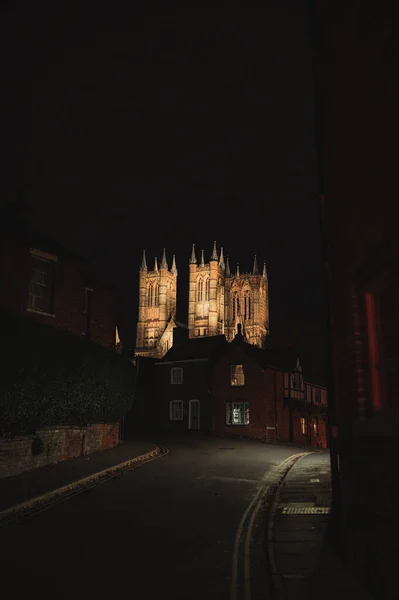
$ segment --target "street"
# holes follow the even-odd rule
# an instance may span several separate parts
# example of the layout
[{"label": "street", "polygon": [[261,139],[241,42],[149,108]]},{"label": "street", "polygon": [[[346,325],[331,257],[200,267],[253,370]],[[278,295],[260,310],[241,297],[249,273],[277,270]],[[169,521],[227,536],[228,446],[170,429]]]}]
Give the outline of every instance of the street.
[{"label": "street", "polygon": [[[274,446],[252,441],[217,438],[195,438],[169,439],[161,436],[153,441],[166,446],[170,452],[160,458],[68,499],[54,507],[4,527],[1,531],[3,589],[10,589],[14,598],[26,598],[27,593],[44,598],[107,598],[119,595],[143,600],[160,597],[218,600],[229,599],[235,536],[243,515],[260,488],[267,484],[268,474],[285,459],[302,450],[293,446]],[[262,597],[264,570],[262,522],[255,521],[251,546],[252,599]],[[242,587],[243,570],[241,553],[238,559],[237,600],[244,597]]]}]

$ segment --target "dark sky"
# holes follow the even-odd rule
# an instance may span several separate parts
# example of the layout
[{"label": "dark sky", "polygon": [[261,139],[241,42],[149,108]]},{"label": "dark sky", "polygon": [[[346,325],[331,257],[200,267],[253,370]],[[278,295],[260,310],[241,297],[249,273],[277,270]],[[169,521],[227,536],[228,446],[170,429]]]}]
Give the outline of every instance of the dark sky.
[{"label": "dark sky", "polygon": [[163,247],[177,254],[180,296],[178,306],[180,320],[186,320],[188,259],[192,242],[209,253],[215,238],[235,264],[240,261],[240,270],[250,269],[254,251],[267,262],[270,282],[272,331],[280,338],[307,345],[316,355],[320,352],[321,326],[323,315],[319,225],[313,126],[313,90],[310,49],[302,0],[269,0],[264,8],[209,10],[167,4],[163,14],[150,3],[104,3],[81,1],[34,2],[10,1],[0,29],[2,49],[2,142],[6,158],[1,191],[2,200],[13,197],[21,187],[28,202],[35,207],[38,222],[60,240],[94,260],[100,277],[115,285],[121,293],[120,322],[125,341],[130,346],[137,309],[137,277],[142,248],[146,248],[148,257],[159,256]]}]

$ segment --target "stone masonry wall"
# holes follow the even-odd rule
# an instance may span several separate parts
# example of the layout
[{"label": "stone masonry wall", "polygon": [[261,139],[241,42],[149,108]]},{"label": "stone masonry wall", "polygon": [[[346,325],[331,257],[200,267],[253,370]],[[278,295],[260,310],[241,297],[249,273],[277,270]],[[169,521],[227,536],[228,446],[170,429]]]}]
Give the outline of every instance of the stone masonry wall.
[{"label": "stone masonry wall", "polygon": [[[77,427],[64,427],[66,426],[44,428],[37,431],[37,435],[19,436],[11,439],[5,438],[0,438],[0,478],[9,476],[57,462],[79,457],[96,451],[103,450],[117,446],[119,442],[119,423],[89,425],[83,428]],[[38,453],[35,453],[35,440],[37,436],[43,443],[44,449]]]}]

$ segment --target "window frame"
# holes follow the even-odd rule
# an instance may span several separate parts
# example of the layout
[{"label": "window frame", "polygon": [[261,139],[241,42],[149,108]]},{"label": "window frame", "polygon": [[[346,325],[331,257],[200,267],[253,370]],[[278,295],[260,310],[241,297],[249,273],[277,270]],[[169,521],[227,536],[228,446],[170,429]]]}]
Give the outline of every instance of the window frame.
[{"label": "window frame", "polygon": [[[170,383],[173,385],[182,385],[183,383],[183,368],[181,367],[172,367],[170,373]],[[180,380],[178,381],[175,380],[174,374],[178,372],[179,374],[180,372]]]},{"label": "window frame", "polygon": [[[231,426],[236,427],[238,426],[243,427],[249,427],[250,423],[250,413],[249,402],[244,400],[240,400],[236,402],[234,401],[226,402],[226,412],[225,421],[227,426]],[[242,418],[242,422],[233,422],[233,410],[240,410],[240,415]]]},{"label": "window frame", "polygon": [[[184,405],[183,400],[171,400],[169,403],[169,420],[172,421],[180,421],[184,420]],[[177,405],[180,407],[177,410],[177,417],[175,412],[174,411],[174,406]]]},{"label": "window frame", "polygon": [[307,418],[302,416],[300,419],[301,434],[306,437],[308,437],[308,425]]},{"label": "window frame", "polygon": [[[55,276],[55,266],[57,262],[57,257],[37,250],[30,249],[30,270],[28,288],[27,311],[54,317],[54,298]],[[37,271],[48,277],[48,283],[46,284],[34,279],[34,272]],[[47,290],[47,295],[40,295],[32,293],[32,289],[40,290],[38,289]],[[40,265],[35,267],[35,261],[49,266],[49,268],[42,271],[40,271]],[[42,300],[43,304],[46,304],[45,308],[36,306],[35,298]]]},{"label": "window frame", "polygon": [[[244,365],[242,364],[230,364],[230,386],[235,388],[240,387],[244,387],[245,385],[245,376]],[[239,384],[239,379],[237,376],[236,369],[237,367],[241,367],[242,371],[243,372],[238,374],[242,376],[243,382]],[[238,381],[236,382],[238,383],[233,383],[234,380]]]}]

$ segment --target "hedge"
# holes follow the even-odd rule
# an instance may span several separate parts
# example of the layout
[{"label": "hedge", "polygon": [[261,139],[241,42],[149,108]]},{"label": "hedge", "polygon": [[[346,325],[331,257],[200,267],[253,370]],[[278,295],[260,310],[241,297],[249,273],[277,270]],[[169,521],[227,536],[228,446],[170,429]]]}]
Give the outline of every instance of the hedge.
[{"label": "hedge", "polygon": [[101,422],[116,422],[131,408],[134,391],[135,371],[128,361],[110,350],[29,318],[0,313],[0,341],[2,349],[0,365],[0,435],[11,435],[32,433],[39,427],[55,425],[84,425]]}]

